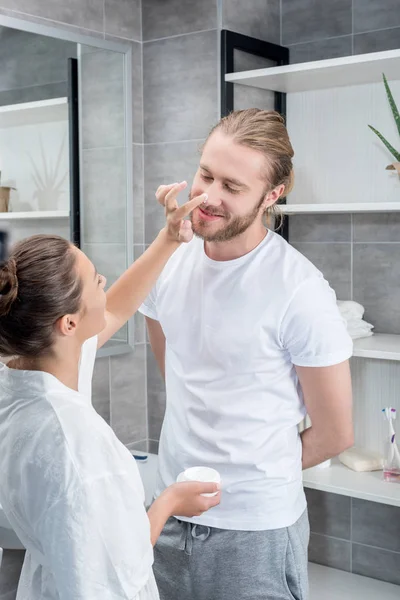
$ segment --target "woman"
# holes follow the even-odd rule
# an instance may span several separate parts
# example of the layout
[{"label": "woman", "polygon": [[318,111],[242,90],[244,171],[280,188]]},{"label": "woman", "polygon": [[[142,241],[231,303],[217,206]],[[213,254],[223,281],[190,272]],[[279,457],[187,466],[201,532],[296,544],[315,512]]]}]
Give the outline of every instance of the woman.
[{"label": "woman", "polygon": [[[34,236],[18,243],[0,270],[0,356],[14,356],[7,365],[0,363],[0,501],[9,520],[27,550],[18,589],[18,600],[151,600],[159,598],[152,573],[152,548],[167,519],[173,514],[186,515],[199,514],[217,504],[220,499],[200,496],[218,490],[215,484],[174,484],[152,505],[147,516],[144,507],[144,493],[135,461],[101,417],[93,409],[90,398],[91,380],[96,351],[132,316],[151,288],[163,267],[182,241],[190,241],[192,234],[190,223],[184,219],[205,197],[199,197],[178,208],[176,196],[185,186],[185,182],[168,187],[166,206],[167,223],[151,246],[105,294],[105,280],[82,252],[63,239],[55,236]],[[158,193],[166,193],[164,185]]]}]

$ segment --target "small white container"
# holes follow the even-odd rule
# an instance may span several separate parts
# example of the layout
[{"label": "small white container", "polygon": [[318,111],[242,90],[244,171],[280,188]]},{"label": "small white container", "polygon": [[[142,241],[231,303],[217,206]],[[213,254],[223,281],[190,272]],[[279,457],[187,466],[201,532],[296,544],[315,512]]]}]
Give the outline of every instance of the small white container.
[{"label": "small white container", "polygon": [[[192,467],[187,469],[183,472],[178,475],[177,480],[178,483],[188,481],[206,482],[215,483],[221,483],[221,477],[218,471],[212,468],[206,467]],[[207,494],[202,494],[202,496],[207,497],[211,497],[216,496],[218,492]]]},{"label": "small white container", "polygon": [[316,466],[315,468],[322,469],[328,468],[331,467],[331,459],[328,459],[317,465]]}]

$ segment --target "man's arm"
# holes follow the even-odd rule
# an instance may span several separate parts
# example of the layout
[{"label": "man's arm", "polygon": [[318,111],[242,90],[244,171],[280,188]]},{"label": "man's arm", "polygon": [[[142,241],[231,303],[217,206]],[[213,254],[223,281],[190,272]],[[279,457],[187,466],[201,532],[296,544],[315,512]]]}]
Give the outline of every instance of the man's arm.
[{"label": "man's arm", "polygon": [[165,336],[161,326],[159,322],[146,316],[146,321],[149,338],[151,347],[154,354],[163,379],[165,380]]},{"label": "man's arm", "polygon": [[301,436],[303,449],[302,462],[303,469],[309,468],[337,455],[354,444],[354,439],[352,417],[352,392],[349,362],[345,361],[337,365],[326,367],[296,367],[296,369],[303,392],[305,405],[312,424],[311,428],[304,431]]}]

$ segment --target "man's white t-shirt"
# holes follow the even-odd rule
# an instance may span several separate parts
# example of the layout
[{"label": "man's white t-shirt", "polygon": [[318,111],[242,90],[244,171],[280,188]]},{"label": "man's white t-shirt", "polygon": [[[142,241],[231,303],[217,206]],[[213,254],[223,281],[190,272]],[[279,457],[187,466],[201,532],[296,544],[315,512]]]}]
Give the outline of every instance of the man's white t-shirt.
[{"label": "man's white t-shirt", "polygon": [[17,600],[134,600],[156,600],[158,596],[152,574],[153,551],[150,539],[150,526],[144,506],[144,490],[135,460],[106,423],[94,410],[89,394],[98,338],[91,338],[82,347],[79,377],[79,393],[71,390],[50,374],[42,372],[13,370],[0,362],[0,502],[13,528],[27,550],[18,589]]},{"label": "man's white t-shirt", "polygon": [[302,449],[298,426],[306,414],[295,366],[322,367],[338,364],[352,356],[352,343],[337,307],[335,294],[321,274],[311,263],[280,236],[269,230],[264,240],[251,252],[235,260],[214,262],[205,254],[203,241],[197,238],[179,248],[169,261],[152,292],[140,309],[143,314],[160,322],[166,337],[166,377],[167,407],[160,441],[157,495],[167,486],[173,483],[180,472],[191,466],[209,466],[218,470],[223,478],[221,504],[191,522],[215,527],[238,530],[263,530],[290,526],[300,517],[306,506],[302,480]]}]

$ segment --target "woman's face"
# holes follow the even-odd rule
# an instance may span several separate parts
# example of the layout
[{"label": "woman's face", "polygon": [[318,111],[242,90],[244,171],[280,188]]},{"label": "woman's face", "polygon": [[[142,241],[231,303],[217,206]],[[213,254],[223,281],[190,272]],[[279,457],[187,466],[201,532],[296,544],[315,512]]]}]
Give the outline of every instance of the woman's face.
[{"label": "woman's face", "polygon": [[83,285],[80,316],[77,332],[79,338],[83,341],[100,333],[104,328],[106,324],[106,295],[104,290],[106,283],[106,278],[98,273],[96,269],[92,263],[84,253],[75,247],[73,252],[76,252],[76,268]]}]

